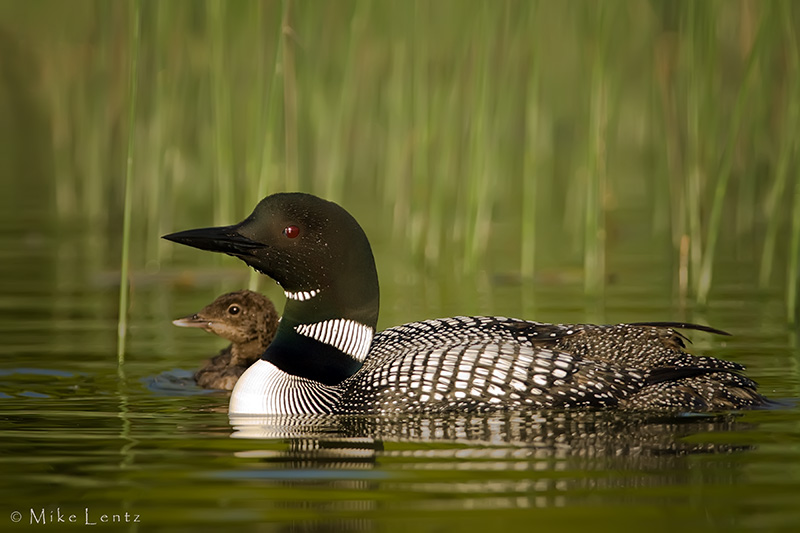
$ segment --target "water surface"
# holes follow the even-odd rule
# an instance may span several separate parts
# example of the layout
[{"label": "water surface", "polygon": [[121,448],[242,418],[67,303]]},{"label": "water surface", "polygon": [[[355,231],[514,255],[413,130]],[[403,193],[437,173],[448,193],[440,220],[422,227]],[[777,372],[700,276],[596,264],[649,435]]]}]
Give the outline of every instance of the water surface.
[{"label": "water surface", "polygon": [[[136,531],[197,531],[234,528],[263,531],[479,531],[505,527],[525,531],[641,531],[644,524],[653,531],[796,531],[800,526],[800,423],[797,333],[783,323],[780,295],[750,290],[745,269],[728,268],[711,305],[703,313],[681,305],[668,283],[670,275],[649,255],[626,254],[623,247],[609,259],[616,278],[602,299],[587,299],[578,279],[541,273],[536,280],[513,275],[513,267],[501,265],[471,276],[418,271],[412,260],[392,250],[388,236],[374,238],[383,288],[382,327],[414,319],[461,313],[493,313],[552,321],[694,320],[730,330],[735,336],[727,338],[692,332],[693,350],[743,362],[767,395],[782,402],[774,408],[738,413],[672,416],[548,411],[479,416],[317,419],[227,419],[227,394],[164,386],[158,376],[184,376],[225,344],[208,334],[172,327],[169,319],[193,312],[222,292],[246,284],[246,267],[224,259],[218,267],[191,267],[194,251],[185,256],[188,265],[134,273],[129,350],[121,367],[116,360],[116,287],[114,273],[92,265],[91,235],[19,229],[4,232],[0,306],[0,438],[2,529],[12,526],[18,510],[20,531],[45,520],[60,528],[59,518],[116,529]],[[280,306],[279,291],[267,287]]]}]

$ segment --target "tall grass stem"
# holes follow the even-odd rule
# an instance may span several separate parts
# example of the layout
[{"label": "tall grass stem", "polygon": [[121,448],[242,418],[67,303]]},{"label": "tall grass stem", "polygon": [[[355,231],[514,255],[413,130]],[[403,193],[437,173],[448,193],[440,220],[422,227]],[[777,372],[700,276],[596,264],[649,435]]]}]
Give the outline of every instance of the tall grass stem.
[{"label": "tall grass stem", "polygon": [[716,245],[721,229],[722,214],[725,198],[734,160],[734,156],[743,120],[746,113],[757,68],[760,48],[763,44],[765,32],[760,23],[756,37],[749,55],[742,84],[738,92],[732,114],[732,119],[728,131],[728,136],[720,166],[709,219],[706,247],[703,257],[698,285],[697,301],[702,305],[706,304],[711,284]]},{"label": "tall grass stem", "polygon": [[297,104],[297,90],[295,68],[294,39],[294,32],[292,24],[292,0],[283,0],[283,9],[281,34],[283,39],[282,58],[283,84],[284,137],[285,141],[284,149],[285,175],[286,190],[298,190],[300,186],[298,170]]},{"label": "tall grass stem", "polygon": [[138,69],[140,45],[140,0],[132,0],[131,5],[129,44],[130,56],[128,78],[128,119],[126,165],[125,179],[120,277],[119,306],[117,344],[118,373],[122,373],[123,369],[128,326],[129,274],[129,261],[131,237],[131,214],[132,208],[134,160],[136,131],[136,112],[138,80]]}]

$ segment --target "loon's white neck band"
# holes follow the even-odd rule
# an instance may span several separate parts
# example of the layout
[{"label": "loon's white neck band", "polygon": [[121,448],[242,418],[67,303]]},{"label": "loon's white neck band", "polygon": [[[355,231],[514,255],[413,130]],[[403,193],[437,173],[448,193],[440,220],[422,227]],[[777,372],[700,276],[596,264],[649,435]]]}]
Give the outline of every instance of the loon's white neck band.
[{"label": "loon's white neck band", "polygon": [[318,341],[332,346],[349,355],[361,363],[366,359],[374,334],[373,328],[349,319],[333,319],[310,324],[301,324],[294,327],[295,331],[304,336],[313,338]]}]

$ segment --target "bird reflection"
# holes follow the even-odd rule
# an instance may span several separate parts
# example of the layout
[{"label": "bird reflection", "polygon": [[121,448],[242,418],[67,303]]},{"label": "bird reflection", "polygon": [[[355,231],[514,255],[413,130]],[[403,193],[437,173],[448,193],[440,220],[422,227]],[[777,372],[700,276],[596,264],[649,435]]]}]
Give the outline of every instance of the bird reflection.
[{"label": "bird reflection", "polygon": [[[493,414],[409,415],[391,417],[371,416],[230,416],[234,438],[265,439],[285,439],[294,444],[291,449],[320,452],[335,449],[347,457],[351,443],[380,442],[428,443],[443,442],[471,445],[464,450],[483,450],[485,446],[507,446],[540,452],[545,456],[570,456],[609,457],[625,455],[654,456],[681,454],[730,452],[742,448],[715,442],[702,442],[685,439],[691,435],[733,430],[743,425],[736,414],[689,415],[637,414],[608,411],[536,411],[532,412],[506,412]],[[332,449],[330,443],[339,443]]]},{"label": "bird reflection", "polygon": [[[336,521],[338,530],[359,531],[372,529],[366,517],[397,505],[377,497],[363,496],[385,492],[412,494],[415,508],[447,510],[559,507],[590,492],[684,484],[694,456],[725,453],[732,457],[749,448],[731,443],[725,434],[751,429],[751,424],[732,414],[667,416],[610,412],[541,411],[476,415],[377,417],[231,417],[234,439],[259,439],[269,446],[238,452],[238,457],[253,459],[247,476],[291,488],[334,489],[339,494],[352,494],[354,498],[315,503],[294,501],[272,502],[283,509],[314,508],[320,512],[349,513],[357,509],[360,519]],[[735,460],[716,459],[712,482],[731,483],[739,475]],[[314,521],[293,524],[289,530],[316,531]]]}]

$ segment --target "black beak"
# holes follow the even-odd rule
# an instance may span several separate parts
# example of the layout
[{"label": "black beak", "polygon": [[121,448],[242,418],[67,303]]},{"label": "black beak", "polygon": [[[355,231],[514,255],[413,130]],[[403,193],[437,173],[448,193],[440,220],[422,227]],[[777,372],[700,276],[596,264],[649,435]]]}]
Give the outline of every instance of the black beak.
[{"label": "black beak", "polygon": [[229,226],[202,228],[173,233],[161,237],[167,240],[204,250],[229,254],[237,257],[250,256],[257,249],[262,249],[263,245],[240,234],[237,230],[237,226]]}]

